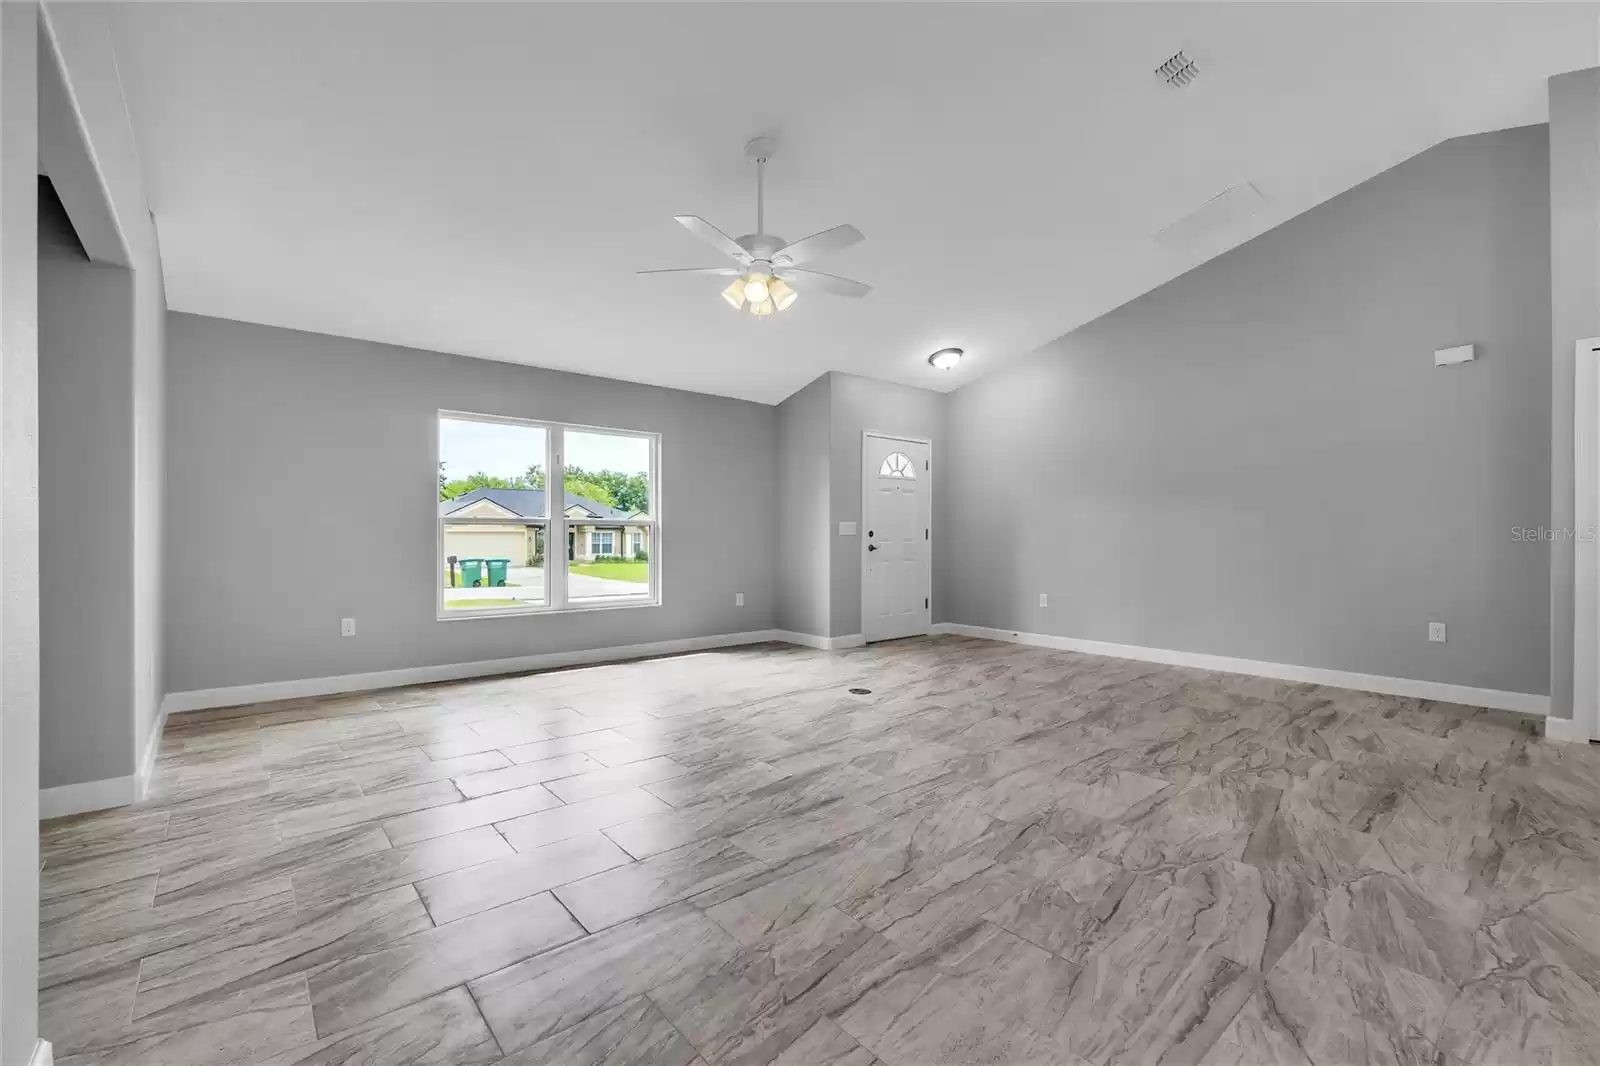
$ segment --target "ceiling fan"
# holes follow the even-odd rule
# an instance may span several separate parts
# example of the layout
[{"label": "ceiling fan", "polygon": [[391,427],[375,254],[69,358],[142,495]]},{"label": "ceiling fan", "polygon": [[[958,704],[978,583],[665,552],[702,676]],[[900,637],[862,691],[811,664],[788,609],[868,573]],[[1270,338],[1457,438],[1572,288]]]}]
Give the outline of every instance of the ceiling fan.
[{"label": "ceiling fan", "polygon": [[764,168],[774,148],[769,138],[756,138],[746,145],[745,156],[757,166],[757,232],[734,239],[701,218],[693,215],[675,216],[675,220],[700,239],[735,260],[736,267],[696,267],[638,271],[638,275],[701,274],[735,278],[721,294],[732,307],[759,316],[769,316],[790,306],[800,291],[814,291],[859,299],[871,291],[871,286],[853,280],[796,266],[851,247],[866,238],[853,225],[840,225],[790,243],[764,231]]}]

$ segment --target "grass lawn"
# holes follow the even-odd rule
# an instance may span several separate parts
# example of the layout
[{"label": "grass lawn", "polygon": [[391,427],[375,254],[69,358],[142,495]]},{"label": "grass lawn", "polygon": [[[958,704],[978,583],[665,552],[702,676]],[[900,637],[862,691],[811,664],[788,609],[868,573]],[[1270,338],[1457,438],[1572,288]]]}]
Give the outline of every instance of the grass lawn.
[{"label": "grass lawn", "polygon": [[453,609],[508,608],[517,608],[529,606],[529,602],[509,599],[486,599],[463,599],[446,601],[445,606],[446,610]]},{"label": "grass lawn", "polygon": [[607,561],[568,564],[570,573],[635,583],[648,584],[648,573],[649,562],[617,561]]}]

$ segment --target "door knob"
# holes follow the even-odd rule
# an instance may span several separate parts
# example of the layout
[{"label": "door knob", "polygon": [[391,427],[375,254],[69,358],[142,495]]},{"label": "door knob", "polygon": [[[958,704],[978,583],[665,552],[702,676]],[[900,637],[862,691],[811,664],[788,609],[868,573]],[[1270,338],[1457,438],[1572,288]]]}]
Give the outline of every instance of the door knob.
[{"label": "door knob", "polygon": [[868,548],[869,552],[878,550],[878,546],[874,544],[869,543]]}]

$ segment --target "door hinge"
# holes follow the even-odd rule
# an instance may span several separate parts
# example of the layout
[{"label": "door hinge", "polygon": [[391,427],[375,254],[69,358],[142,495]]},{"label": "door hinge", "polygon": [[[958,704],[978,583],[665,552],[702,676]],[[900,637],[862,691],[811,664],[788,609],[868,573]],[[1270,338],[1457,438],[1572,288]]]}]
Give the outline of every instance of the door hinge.
[{"label": "door hinge", "polygon": [[928,598],[925,597],[925,609],[929,607],[929,602]]},{"label": "door hinge", "polygon": [[929,530],[925,528],[925,540],[929,540],[930,538],[929,534]]}]

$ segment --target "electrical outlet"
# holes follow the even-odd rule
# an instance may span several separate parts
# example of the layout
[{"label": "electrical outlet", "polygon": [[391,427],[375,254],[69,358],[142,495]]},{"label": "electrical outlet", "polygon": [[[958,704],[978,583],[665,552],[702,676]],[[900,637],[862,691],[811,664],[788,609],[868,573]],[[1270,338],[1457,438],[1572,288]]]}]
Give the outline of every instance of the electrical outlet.
[{"label": "electrical outlet", "polygon": [[1039,593],[1039,605],[1041,608],[1048,607],[1048,595],[1045,593]]},{"label": "electrical outlet", "polygon": [[353,637],[356,633],[356,623],[354,618],[342,618],[340,626],[341,636],[346,637]]},{"label": "electrical outlet", "polygon": [[735,606],[741,607],[744,606],[744,593],[740,592],[736,592],[734,597],[735,601]]},{"label": "electrical outlet", "polygon": [[1428,622],[1428,641],[1442,643],[1446,641],[1446,625],[1442,622]]}]

